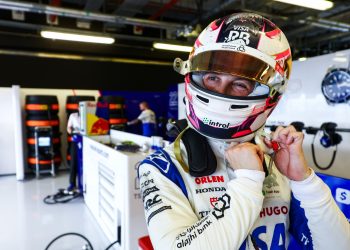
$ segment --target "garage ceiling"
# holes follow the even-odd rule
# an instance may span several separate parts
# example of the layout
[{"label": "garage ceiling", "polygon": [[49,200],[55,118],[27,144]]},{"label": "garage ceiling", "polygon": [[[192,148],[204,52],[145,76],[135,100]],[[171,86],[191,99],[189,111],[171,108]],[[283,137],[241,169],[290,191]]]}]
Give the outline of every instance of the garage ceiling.
[{"label": "garage ceiling", "polygon": [[[139,0],[52,0],[44,1],[0,1],[0,53],[5,54],[18,53],[32,55],[45,54],[49,56],[60,55],[81,55],[91,58],[124,58],[154,60],[166,62],[171,62],[176,57],[186,57],[186,53],[158,51],[152,48],[152,41],[162,41],[175,42],[187,45],[192,45],[195,38],[201,30],[213,19],[235,12],[255,12],[269,18],[279,26],[285,33],[290,42],[294,58],[315,56],[349,48],[350,38],[350,1],[333,1],[334,7],[325,11],[320,11],[296,6],[269,0]],[[40,37],[40,30],[49,28],[82,33],[103,34],[115,37],[117,42],[112,45],[87,45],[79,43],[46,40]]]}]

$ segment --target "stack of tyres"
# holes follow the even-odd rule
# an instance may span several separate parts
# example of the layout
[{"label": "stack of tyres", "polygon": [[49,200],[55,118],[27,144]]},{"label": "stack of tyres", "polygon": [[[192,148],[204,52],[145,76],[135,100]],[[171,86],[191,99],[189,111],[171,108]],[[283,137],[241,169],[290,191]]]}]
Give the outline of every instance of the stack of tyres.
[{"label": "stack of tyres", "polygon": [[[77,95],[79,96],[67,96],[66,103],[66,107],[67,121],[68,121],[70,114],[75,113],[79,111],[79,102],[84,101],[95,101],[95,97],[93,96]],[[72,139],[72,136],[71,136],[67,134],[67,155],[66,159],[69,166],[70,166],[70,158],[71,160],[70,151]]]},{"label": "stack of tyres", "polygon": [[25,101],[26,121],[25,121],[27,133],[27,141],[28,155],[27,162],[29,168],[34,169],[38,160],[40,170],[46,170],[51,168],[51,154],[40,153],[37,157],[35,154],[36,141],[35,138],[35,127],[41,127],[50,126],[52,129],[52,134],[51,143],[53,144],[54,158],[55,167],[58,168],[61,164],[61,146],[59,126],[60,124],[58,114],[59,108],[57,96],[51,95],[26,95]]},{"label": "stack of tyres", "polygon": [[118,96],[100,96],[97,101],[108,103],[109,111],[109,118],[110,128],[118,130],[125,131],[127,121],[126,114],[125,110],[126,110],[125,100],[124,97]]}]

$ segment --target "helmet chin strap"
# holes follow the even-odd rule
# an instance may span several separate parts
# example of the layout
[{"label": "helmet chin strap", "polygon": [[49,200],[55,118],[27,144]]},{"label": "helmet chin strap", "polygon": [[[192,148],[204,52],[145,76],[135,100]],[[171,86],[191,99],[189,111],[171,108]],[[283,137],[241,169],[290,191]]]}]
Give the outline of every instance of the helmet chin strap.
[{"label": "helmet chin strap", "polygon": [[224,149],[225,151],[228,147],[237,145],[241,143],[254,141],[255,144],[259,146],[264,153],[269,154],[273,153],[273,149],[267,147],[265,143],[263,138],[266,133],[264,132],[265,126],[266,125],[264,125],[252,134],[242,137],[230,140],[214,139],[216,138],[207,137],[208,140],[210,144],[219,145],[221,145],[219,147]]},{"label": "helmet chin strap", "polygon": [[241,143],[247,142],[251,142],[257,135],[258,131],[260,131],[260,129],[254,133],[251,134],[243,137],[228,140],[218,139],[214,138],[205,136],[207,139],[209,143],[209,144],[213,146],[213,150],[217,153],[217,155],[221,156],[225,159],[224,155],[227,148],[233,146],[237,145]]},{"label": "helmet chin strap", "polygon": [[[217,161],[216,157],[219,157],[225,160],[225,152],[227,148],[244,142],[250,142],[254,139],[255,143],[260,146],[265,153],[267,153],[268,149],[263,141],[264,130],[264,126],[263,126],[252,134],[239,138],[228,140],[217,139],[205,136],[199,133],[188,124],[178,130],[180,132],[174,142],[174,153],[177,160],[185,172],[190,174],[191,176],[198,177],[209,175],[215,172],[217,165]],[[180,141],[183,142],[187,152],[187,161],[184,160],[181,153]]]},{"label": "helmet chin strap", "polygon": [[181,132],[176,138],[174,142],[174,153],[177,160],[180,164],[186,173],[189,173],[189,166],[185,163],[181,154],[180,141],[183,135],[190,127],[187,124],[187,127],[183,130]]},{"label": "helmet chin strap", "polygon": [[[178,135],[174,142],[174,153],[177,160],[182,167],[184,171],[192,176],[197,177],[206,176],[211,174],[215,172],[217,165],[217,161],[214,153],[208,142],[206,137],[203,136],[187,126]],[[187,165],[181,154],[180,139],[186,148],[187,156]]]},{"label": "helmet chin strap", "polygon": [[260,131],[260,129],[253,133],[242,137],[231,139],[219,139],[211,137],[204,135],[209,141],[218,142],[222,142],[224,144],[232,145],[236,145],[240,143],[252,141],[258,131]]},{"label": "helmet chin strap", "polygon": [[271,155],[273,153],[273,149],[266,146],[265,141],[264,143],[264,138],[266,134],[264,131],[265,125],[255,132],[255,136],[254,138],[255,144],[259,146],[264,153],[267,154]]}]

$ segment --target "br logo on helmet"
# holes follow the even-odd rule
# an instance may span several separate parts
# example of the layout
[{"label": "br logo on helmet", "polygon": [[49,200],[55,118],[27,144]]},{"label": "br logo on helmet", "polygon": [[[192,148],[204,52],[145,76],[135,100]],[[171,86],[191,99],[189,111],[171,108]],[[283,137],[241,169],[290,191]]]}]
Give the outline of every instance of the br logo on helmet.
[{"label": "br logo on helmet", "polygon": [[230,125],[230,123],[224,124],[217,122],[211,120],[207,118],[203,118],[203,123],[210,126],[217,128],[229,129]]},{"label": "br logo on helmet", "polygon": [[226,36],[224,42],[230,42],[235,41],[242,45],[249,45],[250,42],[249,37],[250,39],[250,34],[246,32],[234,30],[231,30],[227,38]]}]

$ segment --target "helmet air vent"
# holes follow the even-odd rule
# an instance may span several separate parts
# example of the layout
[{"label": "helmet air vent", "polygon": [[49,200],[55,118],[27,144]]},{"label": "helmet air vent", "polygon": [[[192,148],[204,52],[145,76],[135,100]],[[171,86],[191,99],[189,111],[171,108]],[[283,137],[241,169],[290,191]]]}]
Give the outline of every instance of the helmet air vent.
[{"label": "helmet air vent", "polygon": [[195,96],[201,101],[207,103],[209,103],[209,99],[203,97],[198,95]]},{"label": "helmet air vent", "polygon": [[232,110],[233,109],[242,109],[247,108],[250,106],[248,105],[231,105],[230,109]]}]

